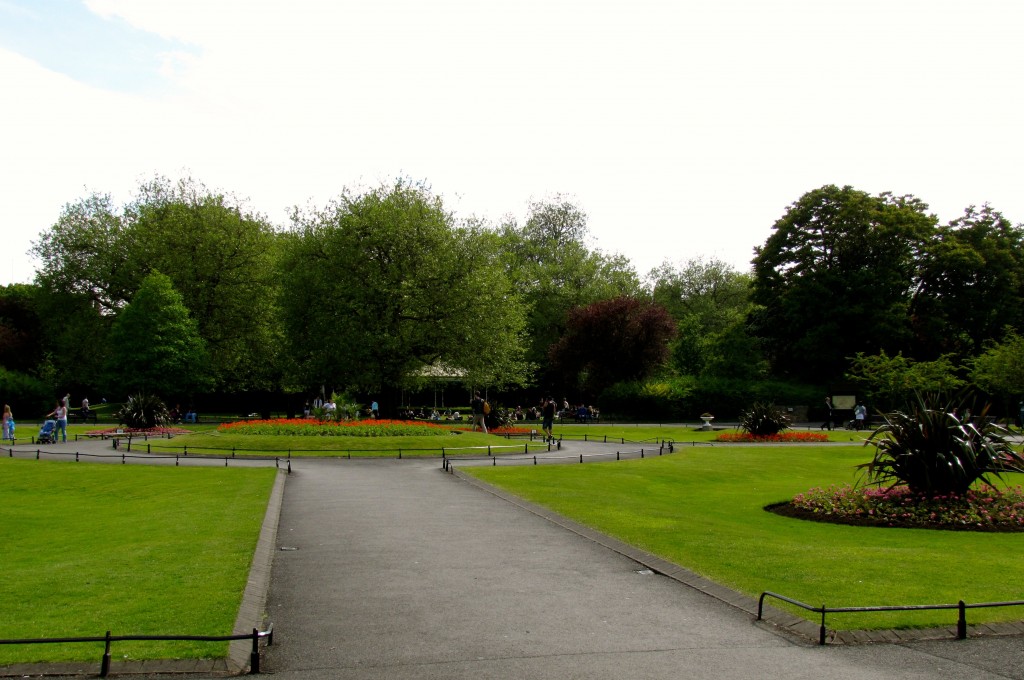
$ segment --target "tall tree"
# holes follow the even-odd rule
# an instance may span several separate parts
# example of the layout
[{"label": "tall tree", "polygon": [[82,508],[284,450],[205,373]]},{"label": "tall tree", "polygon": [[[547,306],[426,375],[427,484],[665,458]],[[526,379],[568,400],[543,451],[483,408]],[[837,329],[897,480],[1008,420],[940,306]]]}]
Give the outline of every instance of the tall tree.
[{"label": "tall tree", "polygon": [[285,240],[282,262],[282,311],[291,347],[289,354],[296,359],[300,377],[307,385],[358,389],[369,392],[388,390],[393,405],[394,390],[409,384],[427,369],[447,371],[465,381],[478,384],[519,384],[527,378],[522,355],[524,319],[520,302],[498,262],[497,239],[476,229],[456,229],[441,200],[425,186],[403,180],[360,194],[347,191],[321,211],[295,215],[295,229]]},{"label": "tall tree", "polygon": [[617,382],[640,379],[648,376],[665,363],[669,356],[669,343],[676,333],[674,321],[664,307],[652,301],[624,296],[619,296],[572,310],[568,316],[566,332],[550,349],[549,356],[553,368],[562,374],[565,386],[580,390],[584,396],[594,399],[606,388]]},{"label": "tall tree", "polygon": [[634,296],[640,293],[639,279],[629,261],[620,256],[611,256],[591,248],[586,213],[572,201],[559,195],[547,201],[536,201],[530,204],[527,220],[521,227],[512,219],[500,228],[505,264],[516,290],[521,292],[527,310],[529,346],[527,356],[530,362],[538,367],[538,380],[548,388],[553,377],[547,374],[548,349],[558,341],[565,329],[569,310],[595,302],[623,295]]},{"label": "tall tree", "polygon": [[130,220],[125,235],[130,244],[129,267],[144,274],[155,270],[167,272],[195,320],[210,354],[216,387],[224,392],[275,388],[279,380],[276,359],[281,337],[276,304],[279,283],[275,274],[278,240],[266,217],[243,210],[240,200],[213,191],[189,178],[175,183],[159,177],[141,187],[136,201],[125,209]]},{"label": "tall tree", "polygon": [[[265,218],[245,211],[238,200],[212,191],[189,178],[174,183],[161,176],[141,185],[133,202],[119,210],[107,195],[95,195],[66,206],[56,223],[33,246],[42,263],[36,279],[63,316],[75,312],[75,321],[55,329],[57,373],[67,376],[102,363],[102,357],[74,355],[79,347],[100,353],[108,323],[138,289],[147,273],[160,270],[169,276],[196,320],[212,357],[217,388],[227,391],[272,387],[276,379],[275,353],[281,342],[275,305],[277,291],[275,271],[277,236]],[[88,315],[93,314],[99,321],[93,324]]]},{"label": "tall tree", "polygon": [[680,373],[694,375],[714,375],[723,377],[754,378],[762,373],[763,368],[757,341],[747,330],[747,318],[751,308],[750,296],[751,278],[749,274],[741,273],[719,259],[692,259],[678,267],[667,261],[647,274],[654,300],[664,306],[677,322],[679,333],[673,347],[673,361]]},{"label": "tall tree", "polygon": [[944,353],[953,353],[960,357],[968,357],[980,352],[987,341],[999,338],[1005,326],[1024,331],[1024,227],[1012,225],[1002,214],[985,204],[980,210],[972,206],[966,209],[964,215],[939,228],[923,254],[918,281],[910,309],[915,335],[915,353],[924,358]]},{"label": "tall tree", "polygon": [[136,392],[154,393],[165,399],[185,399],[208,386],[209,364],[205,344],[200,336],[197,322],[191,316],[179,292],[175,290],[170,278],[154,271],[146,277],[131,302],[119,312],[114,322],[109,341],[111,349],[108,371],[113,388],[123,390],[123,396]]},{"label": "tall tree", "polygon": [[755,249],[752,300],[760,306],[752,316],[776,372],[815,382],[825,382],[842,376],[847,358],[861,352],[872,355],[882,350],[895,354],[909,338],[908,309],[921,251],[934,232],[936,218],[927,213],[927,206],[916,198],[885,193],[875,196],[847,187],[828,185],[805,194],[776,222],[766,244]]}]

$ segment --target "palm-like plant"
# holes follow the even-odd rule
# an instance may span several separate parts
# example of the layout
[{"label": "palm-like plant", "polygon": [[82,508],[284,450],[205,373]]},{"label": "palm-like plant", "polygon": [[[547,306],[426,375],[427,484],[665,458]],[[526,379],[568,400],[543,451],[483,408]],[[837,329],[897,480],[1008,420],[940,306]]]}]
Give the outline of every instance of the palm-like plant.
[{"label": "palm-like plant", "polygon": [[119,422],[126,424],[129,428],[144,429],[149,429],[168,422],[170,415],[166,405],[161,399],[151,394],[137,394],[129,397],[118,413]]},{"label": "palm-like plant", "polygon": [[790,427],[790,419],[787,413],[774,404],[755,402],[751,408],[741,413],[739,426],[742,430],[756,437],[775,435]]},{"label": "palm-like plant", "polygon": [[1006,438],[1009,432],[987,419],[988,406],[982,409],[974,421],[961,417],[968,400],[962,397],[942,405],[936,395],[924,396],[916,393],[907,413],[899,411],[885,415],[886,422],[871,434],[867,440],[876,448],[873,460],[858,467],[866,472],[869,483],[892,486],[906,484],[913,492],[930,496],[952,493],[963,494],[977,481],[992,485],[989,475],[1002,480],[1003,472],[1024,472],[1024,458],[1011,447]]}]

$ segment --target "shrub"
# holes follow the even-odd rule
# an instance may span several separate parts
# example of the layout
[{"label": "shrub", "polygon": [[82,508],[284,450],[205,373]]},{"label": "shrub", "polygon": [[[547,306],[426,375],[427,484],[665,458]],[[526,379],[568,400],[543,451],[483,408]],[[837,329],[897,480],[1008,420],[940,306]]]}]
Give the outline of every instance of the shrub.
[{"label": "shrub", "polygon": [[167,423],[170,417],[166,404],[153,394],[139,394],[129,397],[118,413],[119,422],[133,429],[149,429]]},{"label": "shrub", "polygon": [[789,415],[776,405],[762,402],[755,402],[752,407],[741,413],[739,426],[743,431],[755,437],[766,437],[775,435],[790,427]]},{"label": "shrub", "polygon": [[987,406],[978,414],[976,420],[960,417],[966,410],[967,401],[963,398],[940,405],[938,397],[916,394],[906,413],[898,411],[885,416],[886,422],[869,436],[868,442],[875,446],[875,454],[871,461],[860,466],[871,483],[881,485],[906,485],[911,493],[932,496],[947,494],[964,495],[977,480],[992,485],[989,475],[1002,479],[1002,472],[1024,472],[1024,457],[1012,449],[1006,438],[1009,432],[987,419]]}]

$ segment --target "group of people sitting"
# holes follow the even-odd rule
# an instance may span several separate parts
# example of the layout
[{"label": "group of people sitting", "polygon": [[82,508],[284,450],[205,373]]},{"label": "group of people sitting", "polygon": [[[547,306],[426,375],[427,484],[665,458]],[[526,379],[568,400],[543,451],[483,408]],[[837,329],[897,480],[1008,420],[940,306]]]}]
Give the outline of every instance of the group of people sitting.
[{"label": "group of people sitting", "polygon": [[442,413],[435,408],[428,412],[424,409],[415,410],[413,409],[407,409],[399,412],[399,417],[403,419],[414,420],[449,421],[461,421],[463,417],[459,411],[454,411],[447,409]]}]

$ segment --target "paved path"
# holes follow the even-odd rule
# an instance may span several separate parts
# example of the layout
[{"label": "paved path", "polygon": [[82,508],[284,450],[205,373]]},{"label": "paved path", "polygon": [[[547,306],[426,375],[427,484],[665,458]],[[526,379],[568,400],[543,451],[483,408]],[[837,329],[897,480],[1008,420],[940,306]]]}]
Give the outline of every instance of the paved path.
[{"label": "paved path", "polygon": [[[649,572],[632,559],[444,471],[436,460],[341,460],[295,459],[285,487],[266,609],[275,626],[275,644],[266,650],[262,669],[284,680],[411,678],[595,678],[807,679],[1024,678],[1024,643],[1021,638],[989,638],[881,645],[819,647],[755,621],[749,614],[667,577]],[[580,444],[567,444],[561,455],[581,450]]]},{"label": "paved path", "polygon": [[275,628],[275,644],[267,651],[266,667],[279,678],[302,680],[334,678],[730,678],[1024,678],[1020,638],[820,648],[755,622],[748,614],[661,575],[643,573],[642,565],[441,470],[437,461],[302,461],[295,461],[287,486],[278,535],[278,545],[291,549],[276,553],[268,606]]}]

